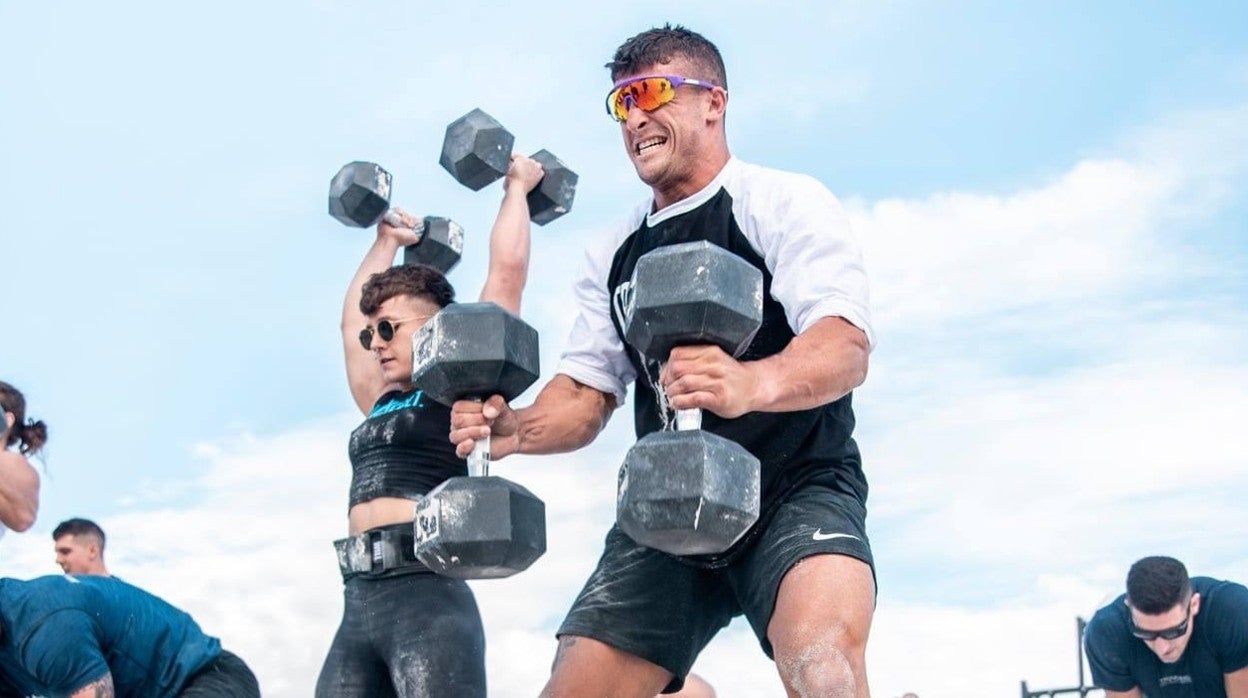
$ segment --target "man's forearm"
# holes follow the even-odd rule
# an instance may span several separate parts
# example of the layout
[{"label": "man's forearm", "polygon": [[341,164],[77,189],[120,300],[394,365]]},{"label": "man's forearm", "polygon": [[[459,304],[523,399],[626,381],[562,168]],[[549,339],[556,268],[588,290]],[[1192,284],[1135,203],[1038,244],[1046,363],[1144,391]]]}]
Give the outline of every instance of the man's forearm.
[{"label": "man's forearm", "polygon": [[560,374],[544,387],[533,404],[516,412],[519,423],[517,434],[519,452],[527,454],[550,454],[574,451],[592,442],[605,426],[615,406],[614,397],[578,382],[565,375]]},{"label": "man's forearm", "polygon": [[866,377],[869,351],[866,335],[858,328],[840,317],[825,317],[792,340],[782,352],[752,363],[756,378],[756,388],[750,411],[781,412],[811,409],[837,400],[862,384]]}]

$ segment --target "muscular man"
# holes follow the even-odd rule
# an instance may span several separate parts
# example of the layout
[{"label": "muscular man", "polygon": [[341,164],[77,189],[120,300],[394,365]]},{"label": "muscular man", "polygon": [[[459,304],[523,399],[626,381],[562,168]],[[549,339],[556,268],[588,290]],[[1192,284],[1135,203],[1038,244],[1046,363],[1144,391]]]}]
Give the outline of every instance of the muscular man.
[{"label": "muscular man", "polygon": [[28,581],[0,578],[0,672],[20,695],[79,698],[111,698],[116,695],[138,698],[258,698],[260,694],[255,677],[242,659],[222,649],[218,639],[205,634],[190,616],[153,595],[112,577],[47,576]]},{"label": "muscular man", "polygon": [[[646,696],[678,690],[699,652],[735,615],[745,614],[790,696],[868,696],[864,654],[875,601],[874,572],[865,527],[867,486],[854,439],[850,391],[865,380],[871,340],[866,278],[859,250],[838,200],[816,179],[745,163],[730,156],[724,127],[729,99],[724,65],[715,45],[683,27],[664,26],[626,40],[609,64],[613,86],[607,97],[607,111],[619,124],[625,151],[653,195],[589,250],[575,293],[580,310],[556,376],[529,407],[513,411],[498,395],[483,403],[460,402],[453,407],[451,436],[461,457],[470,453],[474,440],[493,433],[493,456],[566,452],[592,442],[633,383],[637,436],[669,427],[673,410],[699,407],[707,412],[703,426],[742,445],[762,462],[762,516],[733,550],[708,558],[678,558],[640,546],[615,527],[607,534],[603,556],[558,632],[560,649],[544,696]],[[760,269],[764,279],[763,326],[738,360],[714,346],[677,347],[662,366],[626,343],[622,330],[630,277],[638,257],[655,248],[707,239]]]},{"label": "muscular man", "polygon": [[57,562],[66,574],[110,576],[104,561],[105,535],[102,529],[91,520],[80,518],[72,518],[58,524],[52,533]]},{"label": "muscular man", "polygon": [[1104,689],[1108,698],[1163,698],[1167,696],[1195,696],[1201,698],[1248,698],[1248,589],[1237,583],[1205,577],[1189,578],[1184,564],[1173,558],[1153,555],[1134,562],[1127,575],[1126,593],[1098,611],[1085,629],[1085,641],[1094,684]]}]

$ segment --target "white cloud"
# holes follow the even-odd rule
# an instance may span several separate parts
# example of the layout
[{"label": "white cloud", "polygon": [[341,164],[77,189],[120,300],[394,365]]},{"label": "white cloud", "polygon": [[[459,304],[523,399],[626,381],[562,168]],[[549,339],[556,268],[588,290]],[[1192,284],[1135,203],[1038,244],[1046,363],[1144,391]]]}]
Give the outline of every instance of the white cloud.
[{"label": "white cloud", "polygon": [[882,326],[929,328],[941,323],[1045,303],[1065,311],[1089,297],[1110,296],[1148,284],[1164,283],[1218,266],[1207,251],[1185,242],[1186,228],[1204,221],[1238,193],[1248,162],[1248,106],[1183,114],[1134,134],[1121,156],[1087,158],[1044,185],[1001,196],[952,191],[934,194],[922,200],[849,201],[851,221],[864,246],[873,278],[873,306]]}]

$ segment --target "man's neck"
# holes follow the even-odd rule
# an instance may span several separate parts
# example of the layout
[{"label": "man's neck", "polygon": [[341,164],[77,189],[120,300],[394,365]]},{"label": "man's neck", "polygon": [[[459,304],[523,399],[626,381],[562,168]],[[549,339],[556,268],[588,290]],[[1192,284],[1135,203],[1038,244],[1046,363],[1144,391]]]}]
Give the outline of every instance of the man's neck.
[{"label": "man's neck", "polygon": [[676,187],[671,191],[661,191],[651,188],[654,202],[652,213],[662,210],[696,195],[707,187],[719,177],[731,159],[730,155],[725,149],[722,154],[718,154],[704,162],[699,169],[700,174]]}]

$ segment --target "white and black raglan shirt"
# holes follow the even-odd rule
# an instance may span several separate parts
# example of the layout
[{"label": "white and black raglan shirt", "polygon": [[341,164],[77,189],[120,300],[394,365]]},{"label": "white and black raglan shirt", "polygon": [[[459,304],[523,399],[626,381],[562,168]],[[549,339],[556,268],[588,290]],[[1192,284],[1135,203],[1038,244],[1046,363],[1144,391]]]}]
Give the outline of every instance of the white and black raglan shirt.
[{"label": "white and black raglan shirt", "polygon": [[[705,239],[743,258],[763,272],[763,324],[739,361],[757,360],[781,352],[794,337],[825,317],[841,317],[863,330],[874,347],[868,304],[868,284],[859,248],[840,202],[815,178],[749,164],[733,158],[703,191],[654,213],[648,200],[588,250],[573,291],[580,310],[557,371],[616,398],[617,405],[624,404],[628,383],[635,383],[635,427],[638,438],[657,430],[674,428],[674,418],[658,383],[660,364],[643,356],[624,342],[623,312],[631,293],[631,279],[637,259],[654,248]],[[762,518],[790,491],[816,478],[865,504],[867,487],[857,446],[852,437],[854,421],[850,394],[836,401],[810,410],[780,413],[753,412],[728,421],[704,410],[703,428],[740,444],[762,461]]]}]

